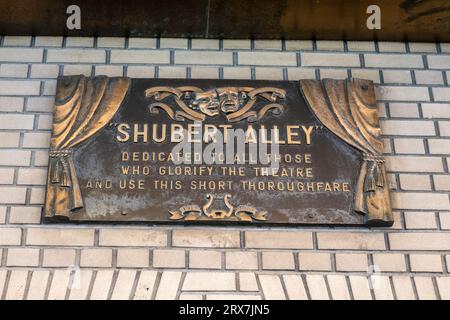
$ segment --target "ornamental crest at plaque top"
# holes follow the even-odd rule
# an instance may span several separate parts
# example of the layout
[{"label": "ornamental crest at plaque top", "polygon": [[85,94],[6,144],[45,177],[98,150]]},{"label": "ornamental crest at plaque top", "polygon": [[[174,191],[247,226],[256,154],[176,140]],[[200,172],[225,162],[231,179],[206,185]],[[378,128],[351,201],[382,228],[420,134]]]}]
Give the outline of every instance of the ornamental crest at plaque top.
[{"label": "ornamental crest at plaque top", "polygon": [[[145,96],[154,100],[149,106],[149,110],[151,114],[158,114],[162,109],[172,120],[179,121],[191,120],[194,121],[203,121],[208,117],[215,117],[221,114],[225,115],[228,122],[237,122],[245,119],[249,122],[254,122],[259,120],[269,114],[278,115],[283,113],[285,108],[283,104],[286,97],[286,91],[282,89],[267,87],[260,88],[244,87],[223,87],[207,90],[203,90],[195,86],[172,87],[161,86],[149,88],[145,92]],[[259,102],[263,105],[256,110],[255,105]],[[174,107],[170,106],[175,102]]]}]

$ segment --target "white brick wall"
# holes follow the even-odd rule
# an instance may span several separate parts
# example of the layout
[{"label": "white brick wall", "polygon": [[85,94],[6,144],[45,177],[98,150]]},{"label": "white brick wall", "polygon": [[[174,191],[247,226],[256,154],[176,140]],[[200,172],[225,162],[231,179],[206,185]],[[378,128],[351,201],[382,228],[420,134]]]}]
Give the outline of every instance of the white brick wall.
[{"label": "white brick wall", "polygon": [[[347,42],[216,40],[34,37],[2,37],[0,41],[0,298],[54,299],[75,298],[110,299],[125,298],[148,299],[226,298],[235,299],[380,299],[450,299],[450,173],[450,44]],[[395,222],[392,228],[370,230],[358,228],[333,229],[323,228],[279,228],[267,229],[237,228],[113,226],[99,225],[71,226],[39,224],[44,193],[52,108],[57,76],[74,74],[143,77],[155,77],[296,80],[306,78],[340,78],[357,77],[375,80],[384,136],[388,171],[392,192]],[[75,273],[67,272],[67,267],[79,269],[81,288],[69,288]],[[378,273],[373,277],[368,270],[376,269]]]}]

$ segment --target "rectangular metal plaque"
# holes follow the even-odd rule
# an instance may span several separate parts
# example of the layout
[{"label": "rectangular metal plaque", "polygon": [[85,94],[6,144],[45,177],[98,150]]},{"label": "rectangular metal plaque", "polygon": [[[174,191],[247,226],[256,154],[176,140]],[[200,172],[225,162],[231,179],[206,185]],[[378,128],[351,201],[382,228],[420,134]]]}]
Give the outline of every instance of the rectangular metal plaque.
[{"label": "rectangular metal plaque", "polygon": [[299,82],[286,81],[142,79],[73,76],[59,78],[56,96],[44,220],[48,222],[145,222],[200,223],[214,225],[243,223],[252,225],[305,224],[391,226],[392,218],[373,84],[366,80],[303,80]]}]

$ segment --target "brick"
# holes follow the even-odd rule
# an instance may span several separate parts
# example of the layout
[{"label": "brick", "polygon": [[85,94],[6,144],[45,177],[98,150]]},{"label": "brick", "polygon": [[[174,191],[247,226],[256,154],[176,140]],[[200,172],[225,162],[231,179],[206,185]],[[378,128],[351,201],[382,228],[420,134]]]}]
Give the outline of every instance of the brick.
[{"label": "brick", "polygon": [[273,66],[297,66],[297,60],[295,52],[245,52],[241,51],[243,52],[238,52],[238,64],[241,65]]},{"label": "brick", "polygon": [[22,46],[27,47],[31,45],[31,40],[33,39],[29,36],[5,36],[3,40],[3,46]]},{"label": "brick", "polygon": [[388,276],[372,275],[370,279],[374,293],[374,295],[376,300],[393,300],[394,298],[391,287],[389,278]]},{"label": "brick", "polygon": [[22,300],[24,297],[26,286],[28,275],[28,271],[24,270],[12,270],[10,274],[10,276],[6,293],[5,300]]},{"label": "brick", "polygon": [[447,55],[428,55],[427,58],[428,63],[428,67],[431,69],[450,69],[450,57]]},{"label": "brick", "polygon": [[441,256],[436,254],[409,254],[410,259],[411,271],[414,272],[443,272]]},{"label": "brick", "polygon": [[365,254],[349,254],[344,253],[340,254],[336,254],[336,269],[339,271],[367,271],[368,269],[368,264],[367,255]]},{"label": "brick", "polygon": [[437,285],[441,299],[444,300],[450,300],[450,277],[437,277],[436,280]]},{"label": "brick", "polygon": [[27,77],[28,69],[28,65],[24,64],[4,64],[0,65],[0,77],[2,77],[9,78],[7,77],[16,78],[25,78]]},{"label": "brick", "polygon": [[156,281],[157,276],[157,272],[153,271],[143,270],[140,274],[139,278],[133,298],[133,300],[150,300],[152,297],[153,292]]},{"label": "brick", "polygon": [[32,274],[29,287],[26,298],[28,300],[43,300],[45,299],[45,295],[50,273],[49,271],[39,270],[35,270]]},{"label": "brick", "polygon": [[164,246],[167,244],[167,230],[157,230],[135,229],[131,229],[127,228],[125,229],[120,228],[120,229],[100,229],[99,245],[102,246]]},{"label": "brick", "polygon": [[450,43],[438,43],[437,45],[441,48],[441,52],[446,53],[450,53]]},{"label": "brick", "polygon": [[28,99],[27,107],[27,111],[44,112],[51,112],[53,111],[54,101],[54,97],[32,97]]},{"label": "brick", "polygon": [[380,79],[380,74],[378,70],[368,69],[352,69],[351,71],[353,79],[354,78],[355,78],[371,80],[375,83],[379,84],[381,82]]},{"label": "brick", "polygon": [[443,75],[441,71],[420,70],[414,70],[416,82],[418,84],[429,84],[440,85],[444,84]]},{"label": "brick", "polygon": [[63,37],[49,36],[48,36],[39,36],[35,37],[35,47],[62,47]]},{"label": "brick", "polygon": [[90,284],[92,279],[93,271],[91,270],[77,270],[72,276],[72,281],[70,288],[69,300],[86,300],[90,286]]},{"label": "brick", "polygon": [[236,248],[240,247],[240,235],[239,231],[233,231],[229,230],[225,231],[221,230],[199,230],[191,229],[189,230],[177,229],[173,230],[172,239],[172,246],[177,247],[204,247],[227,248]]},{"label": "brick", "polygon": [[441,227],[444,230],[450,230],[450,212],[440,212],[439,215]]},{"label": "brick", "polygon": [[426,118],[450,118],[450,104],[444,103],[423,103],[422,105],[422,109],[423,117]]},{"label": "brick", "polygon": [[44,203],[45,192],[45,188],[35,187],[31,189],[30,204],[33,205],[39,205],[37,204],[43,205]]},{"label": "brick", "polygon": [[223,70],[223,78],[226,79],[251,79],[251,69],[247,67],[224,67]]},{"label": "brick", "polygon": [[[12,206],[10,210],[9,221],[10,224],[16,224],[35,223],[35,224],[40,222],[41,214],[41,208],[39,207],[23,207],[25,206],[16,207]],[[6,212],[6,206],[4,211]]]},{"label": "brick", "polygon": [[181,293],[179,297],[179,300],[203,300],[203,295],[199,294],[189,294]]},{"label": "brick", "polygon": [[120,270],[115,283],[111,297],[111,300],[126,300],[130,299],[131,292],[134,282],[136,275],[136,271],[132,270]]},{"label": "brick", "polygon": [[192,67],[191,70],[191,78],[194,79],[215,79],[219,77],[219,72],[218,68],[212,67]]},{"label": "brick", "polygon": [[131,48],[153,49],[156,48],[156,38],[129,38],[128,43],[128,47]]},{"label": "brick", "polygon": [[284,275],[283,277],[283,281],[285,285],[286,290],[288,299],[291,300],[307,300],[308,298],[301,276],[295,275]]},{"label": "brick", "polygon": [[[4,206],[0,206],[0,224],[5,224],[6,222],[6,209],[8,209]],[[0,251],[0,256],[1,254],[1,249]]]},{"label": "brick", "polygon": [[38,64],[34,64],[31,66],[31,70],[30,77],[33,78],[56,78],[59,74],[59,67],[58,65]]},{"label": "brick", "polygon": [[315,69],[311,68],[289,68],[287,69],[288,75],[288,80],[292,80],[309,79],[315,79]]},{"label": "brick", "polygon": [[186,78],[187,74],[186,67],[170,66],[162,66],[164,67],[159,67],[158,72],[159,79],[160,78]]},{"label": "brick", "polygon": [[52,128],[53,117],[52,115],[48,115],[40,114],[42,115],[38,115],[38,129],[41,130],[51,130]]},{"label": "brick", "polygon": [[236,287],[235,274],[230,272],[190,272],[186,274],[186,276],[183,285],[182,290],[185,291],[235,291]]},{"label": "brick", "polygon": [[439,87],[437,88],[433,88],[433,94],[435,101],[439,102],[440,101],[450,101],[450,88],[446,87]]},{"label": "brick", "polygon": [[380,86],[376,88],[376,96],[378,100],[391,101],[429,101],[430,97],[427,87],[398,86],[397,86]]},{"label": "brick", "polygon": [[17,95],[21,96],[22,95],[39,95],[40,89],[40,81],[31,81],[9,80],[0,80],[0,94],[3,95],[13,95],[11,96]]},{"label": "brick", "polygon": [[368,279],[364,276],[354,275],[350,275],[349,280],[351,287],[353,295],[354,300],[372,300],[372,296],[371,293]]},{"label": "brick", "polygon": [[301,52],[301,66],[311,66],[334,67],[360,67],[360,62],[359,55],[355,54],[326,53],[310,52]]},{"label": "brick", "polygon": [[224,39],[223,42],[223,48],[224,50],[231,49],[250,49],[251,47],[251,42],[250,40],[232,39]]},{"label": "brick", "polygon": [[2,246],[15,245],[20,245],[21,241],[21,237],[22,233],[20,228],[0,228],[0,245]]},{"label": "brick", "polygon": [[111,77],[122,77],[124,73],[123,66],[101,65],[102,66],[96,66],[95,69],[95,74],[96,76],[101,75],[103,75]]},{"label": "brick", "polygon": [[450,233],[423,233],[415,232],[413,233],[390,233],[388,234],[391,250],[433,250],[440,251],[450,250]]},{"label": "brick", "polygon": [[64,300],[69,287],[70,279],[70,274],[69,270],[56,270],[53,275],[47,300]]},{"label": "brick", "polygon": [[[26,188],[24,187],[4,187],[0,186],[0,203],[5,204],[24,204],[26,199]],[[0,151],[0,155],[2,154]]]},{"label": "brick", "polygon": [[344,51],[344,42],[342,41],[337,41],[319,40],[321,41],[316,41],[316,44],[317,50],[322,51]]},{"label": "brick", "polygon": [[127,76],[133,78],[154,78],[155,74],[155,67],[151,66],[129,66],[127,69]]},{"label": "brick", "polygon": [[[106,53],[104,50],[86,49],[49,49],[47,53],[47,62],[53,63],[57,62],[64,63],[106,63]],[[116,50],[113,50],[111,54],[113,57],[113,53]],[[115,63],[112,59],[111,63]]]},{"label": "brick", "polygon": [[441,158],[437,157],[415,156],[386,156],[386,166],[389,171],[398,172],[414,172],[418,173],[425,172],[443,172],[443,167]]},{"label": "brick", "polygon": [[5,281],[6,283],[7,270],[0,270],[0,291],[2,294],[5,286],[6,288],[6,284]]},{"label": "brick", "polygon": [[21,168],[19,169],[18,180],[17,184],[34,185],[44,185],[46,184],[47,176],[47,170],[45,169],[29,168]]},{"label": "brick", "polygon": [[218,50],[219,48],[219,40],[217,39],[192,39],[191,42],[191,48],[195,50],[196,49],[201,49]]},{"label": "brick", "polygon": [[66,40],[66,47],[93,47],[94,45],[94,38],[92,37],[67,37]]},{"label": "brick", "polygon": [[134,268],[147,267],[149,266],[149,249],[119,249],[117,256],[117,267],[130,267]]},{"label": "brick", "polygon": [[0,97],[0,110],[6,112],[20,112],[23,110],[24,102],[24,98],[22,97]]},{"label": "brick", "polygon": [[279,251],[277,252],[262,252],[262,265],[263,269],[270,270],[294,270],[295,268],[294,257],[292,252]]},{"label": "brick", "polygon": [[433,175],[433,179],[436,190],[443,191],[450,191],[450,176],[448,175]]},{"label": "brick", "polygon": [[254,49],[257,50],[276,50],[278,51],[282,49],[282,44],[280,40],[255,40],[254,43]]},{"label": "brick", "polygon": [[283,70],[278,68],[270,68],[259,67],[255,68],[255,78],[258,80],[283,80]]},{"label": "brick", "polygon": [[333,300],[350,300],[350,295],[346,279],[346,277],[342,275],[327,275],[327,279],[329,288],[330,288],[331,296]]},{"label": "brick", "polygon": [[63,73],[65,76],[74,75],[80,75],[91,76],[92,72],[92,66],[90,65],[65,65],[64,68]]},{"label": "brick", "polygon": [[428,143],[431,155],[432,154],[450,154],[450,139],[428,139]]},{"label": "brick", "polygon": [[406,52],[406,50],[405,43],[401,42],[379,41],[381,42],[378,42],[379,51],[382,52]]},{"label": "brick", "polygon": [[285,43],[286,50],[290,51],[305,50],[313,50],[313,42],[310,40],[286,40]]},{"label": "brick", "polygon": [[257,253],[255,252],[227,252],[226,255],[226,268],[229,269],[238,269],[245,270],[258,269],[258,262]]},{"label": "brick", "polygon": [[405,259],[404,255],[400,254],[388,253],[377,253],[373,255],[373,259],[374,269],[383,272],[406,272],[406,266]]},{"label": "brick", "polygon": [[175,64],[190,64],[201,65],[210,64],[229,65],[233,65],[233,57],[231,52],[200,51],[196,52],[192,51],[175,51]]},{"label": "brick", "polygon": [[347,79],[348,77],[348,73],[346,69],[320,69],[320,78],[323,79],[331,78],[334,79]]},{"label": "brick", "polygon": [[108,296],[109,291],[111,287],[114,271],[112,270],[99,270],[96,275],[95,281],[94,281],[90,297],[91,300],[106,300]]},{"label": "brick", "polygon": [[243,294],[207,294],[206,296],[206,300],[229,300],[233,301],[240,300],[261,300],[261,296],[257,295]]},{"label": "brick", "polygon": [[12,267],[34,267],[38,266],[39,262],[39,249],[23,248],[9,248],[7,258],[6,265]]},{"label": "brick", "polygon": [[242,272],[240,273],[239,274],[239,287],[240,291],[259,291],[258,285],[257,283],[255,274],[251,272]]},{"label": "brick", "polygon": [[57,80],[44,80],[43,83],[43,90],[42,95],[49,95],[54,96],[56,93]]},{"label": "brick", "polygon": [[450,209],[450,204],[449,200],[448,195],[444,194],[422,193],[410,193],[392,192],[391,195],[392,203],[392,207],[396,209],[408,209],[415,210],[413,209],[436,210],[443,210]]},{"label": "brick", "polygon": [[299,266],[299,270],[312,271],[329,271],[332,269],[331,264],[331,257],[329,253],[307,252],[302,252],[298,254]]},{"label": "brick", "polygon": [[17,48],[0,48],[0,62],[4,63],[5,62],[24,62],[29,63],[38,62],[42,62],[43,56],[43,49]]},{"label": "brick", "polygon": [[153,50],[149,51],[137,50],[111,50],[111,63],[120,63],[124,64],[128,63],[132,64],[136,63],[143,64],[151,64],[155,63],[168,64],[170,61],[170,55],[169,51],[161,50]]},{"label": "brick", "polygon": [[384,83],[391,84],[402,84],[407,83],[405,84],[410,84],[412,83],[411,72],[408,70],[383,70],[383,77]]},{"label": "brick", "polygon": [[379,233],[353,232],[317,232],[318,244],[318,249],[344,249],[367,250],[385,250],[386,247],[383,234]]},{"label": "brick", "polygon": [[76,257],[76,251],[72,249],[45,249],[43,256],[43,267],[63,267],[74,266]]},{"label": "brick", "polygon": [[375,43],[372,41],[348,41],[347,43],[347,47],[349,51],[364,51],[362,52],[369,51],[375,51]]},{"label": "brick", "polygon": [[51,136],[49,132],[28,132],[24,134],[23,145],[23,147],[28,148],[49,148],[50,142],[50,138]]},{"label": "brick", "polygon": [[405,224],[407,229],[436,229],[437,227],[436,221],[436,217],[434,212],[405,212]]},{"label": "brick", "polygon": [[432,53],[433,53],[437,52],[437,48],[436,43],[415,42],[414,42],[412,42],[408,44],[409,46],[410,52]]},{"label": "brick", "polygon": [[419,55],[382,54],[381,54],[365,54],[364,57],[366,67],[387,68],[423,68],[423,64],[422,57]]},{"label": "brick", "polygon": [[412,121],[402,120],[385,120],[381,122],[381,127],[383,134],[388,135],[394,135],[417,136],[431,136],[435,135],[435,130],[433,121],[423,120]]},{"label": "brick", "polygon": [[328,300],[330,299],[326,285],[325,278],[321,275],[306,275],[306,280],[311,300]]},{"label": "brick", "polygon": [[424,154],[425,152],[424,142],[422,139],[418,138],[396,138],[394,140],[395,152],[398,154]]},{"label": "brick", "polygon": [[438,124],[439,124],[439,128],[440,134],[441,136],[450,137],[450,121],[439,121]]},{"label": "brick", "polygon": [[415,296],[413,287],[412,280],[409,276],[393,276],[392,279],[393,284],[395,291],[397,300],[415,300]]},{"label": "brick", "polygon": [[157,249],[153,251],[153,267],[158,268],[185,268],[186,264],[185,259],[186,254],[184,250],[169,250]]},{"label": "brick", "polygon": [[97,47],[101,48],[105,47],[106,48],[124,48],[125,44],[125,38],[121,37],[98,37],[97,40]]},{"label": "brick", "polygon": [[412,118],[417,118],[419,117],[419,113],[417,104],[413,103],[390,103],[389,106],[390,115],[391,117]]},{"label": "brick", "polygon": [[221,252],[217,251],[191,250],[189,253],[189,268],[193,268],[216,269],[220,269],[222,265],[222,257]]},{"label": "brick", "polygon": [[44,246],[51,245],[59,245],[82,246],[92,246],[94,242],[94,229],[70,228],[59,229],[51,228],[28,228],[27,234],[26,245],[40,245]]},{"label": "brick", "polygon": [[417,295],[419,300],[435,300],[437,299],[435,290],[433,282],[431,277],[419,276],[415,276],[414,279],[415,286],[417,291]]},{"label": "brick", "polygon": [[186,38],[161,38],[160,41],[160,48],[179,49],[187,49],[188,45],[188,39]]},{"label": "brick", "polygon": [[245,234],[245,243],[247,248],[256,248],[279,249],[313,249],[312,236],[312,232],[288,232],[266,231],[246,231]]},{"label": "brick", "polygon": [[19,146],[20,133],[18,132],[0,132],[0,148],[14,148]]},{"label": "brick", "polygon": [[280,278],[276,275],[259,275],[258,277],[260,282],[262,291],[266,300],[285,300],[286,298]]},{"label": "brick", "polygon": [[34,117],[33,115],[15,114],[0,114],[0,127],[5,130],[8,129],[33,129],[34,121]]},{"label": "brick", "polygon": [[81,249],[80,264],[81,267],[103,267],[108,268],[112,266],[112,249]]},{"label": "brick", "polygon": [[175,300],[178,290],[182,273],[180,272],[164,271],[161,276],[160,282],[158,288],[155,298],[157,300]]},{"label": "brick", "polygon": [[401,174],[399,175],[401,188],[404,190],[431,190],[431,184],[430,177],[427,175],[405,174]]}]

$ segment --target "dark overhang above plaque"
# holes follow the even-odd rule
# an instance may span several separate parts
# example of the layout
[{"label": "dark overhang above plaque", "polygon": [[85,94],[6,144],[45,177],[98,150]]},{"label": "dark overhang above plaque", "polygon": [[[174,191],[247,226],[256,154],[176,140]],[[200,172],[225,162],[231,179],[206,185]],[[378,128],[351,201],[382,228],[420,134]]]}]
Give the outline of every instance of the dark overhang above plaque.
[{"label": "dark overhang above plaque", "polygon": [[300,224],[390,226],[393,221],[383,156],[373,83],[367,80],[318,80],[285,81],[145,79],[72,76],[59,78],[56,95],[44,217],[45,221],[86,222],[139,222],[231,224],[239,223],[275,225]]},{"label": "dark overhang above plaque", "polygon": [[[0,34],[9,35],[57,35],[80,36],[124,36],[218,38],[302,39],[381,40],[437,41],[445,42],[450,40],[450,6],[447,0],[313,0],[170,0],[166,1],[146,0],[76,0],[1,0],[0,5]],[[70,30],[66,29],[67,7],[74,4],[81,8],[82,17],[81,30]],[[368,17],[367,8],[372,5],[378,5],[381,10],[381,29],[369,30],[366,25]]]}]

